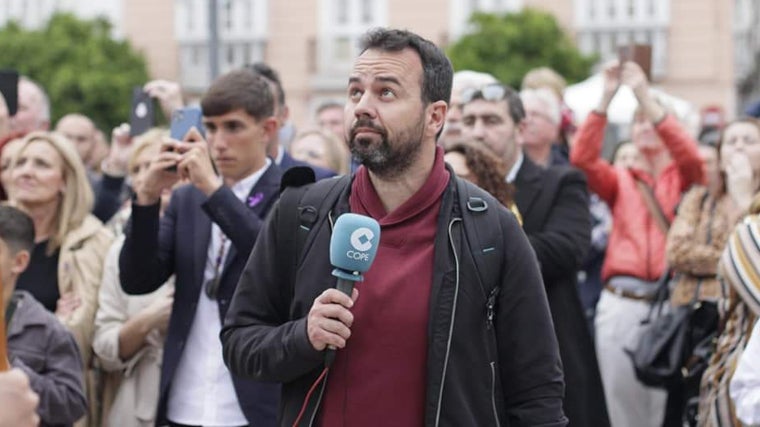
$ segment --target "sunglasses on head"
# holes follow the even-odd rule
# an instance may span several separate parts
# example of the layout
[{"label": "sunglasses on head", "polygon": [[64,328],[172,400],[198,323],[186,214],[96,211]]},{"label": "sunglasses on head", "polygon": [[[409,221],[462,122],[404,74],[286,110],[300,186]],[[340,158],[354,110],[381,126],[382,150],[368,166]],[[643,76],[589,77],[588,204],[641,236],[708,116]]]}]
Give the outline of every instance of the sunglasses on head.
[{"label": "sunglasses on head", "polygon": [[462,96],[462,104],[466,104],[477,99],[482,99],[491,102],[495,102],[503,100],[507,94],[507,87],[497,83],[493,83],[484,86],[479,89],[469,88],[463,91]]}]

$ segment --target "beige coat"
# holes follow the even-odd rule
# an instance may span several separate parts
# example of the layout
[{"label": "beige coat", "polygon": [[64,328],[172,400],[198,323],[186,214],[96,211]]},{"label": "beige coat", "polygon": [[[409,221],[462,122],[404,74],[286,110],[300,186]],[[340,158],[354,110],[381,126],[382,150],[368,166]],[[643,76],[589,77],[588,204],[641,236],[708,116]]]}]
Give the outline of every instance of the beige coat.
[{"label": "beige coat", "polygon": [[59,291],[61,295],[73,290],[81,300],[81,305],[66,317],[60,319],[65,326],[73,333],[81,352],[85,368],[89,367],[92,353],[91,346],[94,329],[94,320],[98,302],[98,291],[101,283],[103,267],[105,256],[113,240],[113,234],[97,219],[93,215],[88,215],[80,227],[69,232],[65,238],[60,249],[58,268],[58,277]]},{"label": "beige coat", "polygon": [[[174,288],[173,277],[161,287],[152,293],[134,296],[126,294],[121,287],[119,279],[119,256],[124,240],[123,236],[114,241],[106,259],[99,299],[99,306],[95,321],[95,333],[93,341],[93,348],[103,369],[112,373],[103,393],[103,414],[104,426],[144,427],[153,426],[158,398],[162,353],[165,336],[161,331],[154,329],[146,336],[146,345],[128,360],[122,360],[119,356],[119,333],[125,322],[149,305],[158,297],[162,296]],[[115,393],[115,397],[112,403],[107,401]]]}]

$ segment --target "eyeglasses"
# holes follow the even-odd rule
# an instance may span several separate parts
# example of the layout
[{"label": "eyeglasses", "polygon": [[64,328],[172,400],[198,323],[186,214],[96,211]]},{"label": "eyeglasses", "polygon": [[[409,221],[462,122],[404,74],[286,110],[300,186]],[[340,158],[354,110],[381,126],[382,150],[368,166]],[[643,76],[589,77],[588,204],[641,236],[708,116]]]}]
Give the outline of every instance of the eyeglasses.
[{"label": "eyeglasses", "polygon": [[465,89],[462,93],[462,104],[466,104],[477,99],[482,99],[491,102],[495,102],[503,100],[507,96],[508,88],[503,85],[497,83],[493,83],[484,86],[479,89],[471,88]]}]

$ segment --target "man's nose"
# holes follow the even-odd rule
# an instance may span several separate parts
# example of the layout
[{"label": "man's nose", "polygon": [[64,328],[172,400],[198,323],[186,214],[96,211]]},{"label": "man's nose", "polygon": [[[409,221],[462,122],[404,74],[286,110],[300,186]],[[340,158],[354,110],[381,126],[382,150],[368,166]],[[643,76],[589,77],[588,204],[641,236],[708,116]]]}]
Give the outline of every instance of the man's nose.
[{"label": "man's nose", "polygon": [[370,92],[364,92],[361,97],[357,103],[354,109],[354,115],[358,118],[364,116],[372,118],[376,117],[375,116],[375,110],[372,101]]},{"label": "man's nose", "polygon": [[485,127],[482,121],[483,120],[476,120],[470,128],[470,132],[473,137],[479,140],[483,140],[482,139],[485,135]]}]

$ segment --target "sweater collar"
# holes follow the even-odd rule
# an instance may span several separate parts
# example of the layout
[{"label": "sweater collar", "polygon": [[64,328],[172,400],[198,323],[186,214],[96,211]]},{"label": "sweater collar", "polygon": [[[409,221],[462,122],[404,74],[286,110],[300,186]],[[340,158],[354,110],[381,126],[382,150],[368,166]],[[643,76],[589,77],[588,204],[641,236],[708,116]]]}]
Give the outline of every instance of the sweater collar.
[{"label": "sweater collar", "polygon": [[350,199],[352,210],[356,208],[368,214],[379,221],[381,225],[390,225],[402,222],[415,216],[424,211],[439,200],[449,181],[450,175],[445,166],[443,149],[439,146],[436,150],[434,163],[428,178],[416,193],[395,210],[389,213],[385,209],[371,181],[366,167],[362,166],[357,170],[355,179],[353,183]]}]

